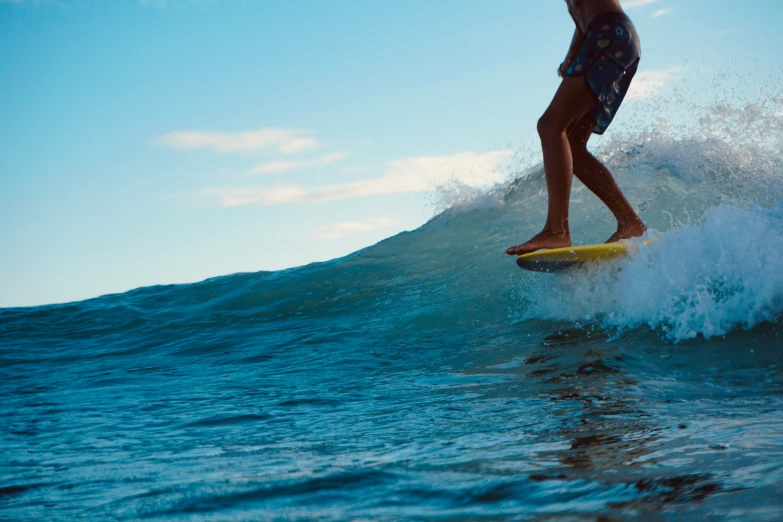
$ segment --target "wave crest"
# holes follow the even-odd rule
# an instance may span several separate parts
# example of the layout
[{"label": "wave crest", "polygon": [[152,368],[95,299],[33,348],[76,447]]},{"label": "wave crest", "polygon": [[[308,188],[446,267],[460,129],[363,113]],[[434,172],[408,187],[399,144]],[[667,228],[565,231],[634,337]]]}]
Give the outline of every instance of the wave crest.
[{"label": "wave crest", "polygon": [[680,341],[700,336],[707,338],[724,335],[737,328],[750,329],[762,323],[778,321],[783,313],[783,205],[767,209],[722,206],[708,210],[699,223],[655,236],[653,245],[642,247],[630,262],[607,264],[545,280],[537,291],[542,296],[541,305],[528,309],[527,318],[579,321],[598,321],[605,326],[626,330],[646,326],[663,331],[669,340]]}]

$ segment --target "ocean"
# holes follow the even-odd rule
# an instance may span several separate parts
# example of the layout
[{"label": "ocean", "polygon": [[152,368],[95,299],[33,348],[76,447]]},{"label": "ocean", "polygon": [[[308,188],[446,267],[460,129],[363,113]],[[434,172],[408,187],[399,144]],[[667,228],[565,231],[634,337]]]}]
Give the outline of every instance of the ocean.
[{"label": "ocean", "polygon": [[[610,141],[600,153],[649,227],[652,242],[631,259],[557,274],[522,272],[502,250],[535,234],[544,223],[546,195],[541,165],[517,173],[506,183],[481,192],[457,185],[442,191],[442,209],[419,229],[402,233],[343,258],[282,271],[233,274],[192,284],[157,286],[72,303],[0,310],[0,520],[574,520],[781,520],[783,510],[783,118],[768,114],[763,121],[764,139],[713,133],[708,120],[697,134],[677,135],[665,126]],[[574,243],[602,242],[614,231],[610,213],[578,183],[570,203]],[[762,117],[745,107],[744,120],[758,123]]]}]

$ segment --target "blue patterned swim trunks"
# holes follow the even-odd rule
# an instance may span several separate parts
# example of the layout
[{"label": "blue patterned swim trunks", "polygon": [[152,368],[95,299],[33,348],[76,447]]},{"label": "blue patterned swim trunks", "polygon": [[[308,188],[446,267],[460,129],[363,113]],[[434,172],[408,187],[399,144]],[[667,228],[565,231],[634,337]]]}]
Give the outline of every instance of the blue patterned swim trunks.
[{"label": "blue patterned swim trunks", "polygon": [[603,134],[613,119],[630,86],[631,81],[637,70],[641,54],[640,40],[632,22],[624,13],[606,12],[596,16],[588,28],[585,41],[573,62],[564,75],[570,77],[584,76],[597,99],[598,105],[589,113],[597,120],[593,133]]}]

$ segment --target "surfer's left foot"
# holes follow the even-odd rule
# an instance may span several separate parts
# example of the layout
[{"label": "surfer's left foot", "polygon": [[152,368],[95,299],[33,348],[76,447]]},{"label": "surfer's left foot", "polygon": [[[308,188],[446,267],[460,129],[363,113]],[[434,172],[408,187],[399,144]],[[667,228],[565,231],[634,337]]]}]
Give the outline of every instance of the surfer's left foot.
[{"label": "surfer's left foot", "polygon": [[521,255],[543,249],[549,249],[567,247],[571,246],[571,240],[569,232],[560,232],[556,233],[550,231],[544,230],[527,242],[516,246],[510,247],[505,251],[509,255]]},{"label": "surfer's left foot", "polygon": [[646,226],[642,222],[642,221],[638,219],[628,224],[618,224],[618,229],[605,243],[613,243],[625,239],[629,239],[642,236],[647,230]]}]

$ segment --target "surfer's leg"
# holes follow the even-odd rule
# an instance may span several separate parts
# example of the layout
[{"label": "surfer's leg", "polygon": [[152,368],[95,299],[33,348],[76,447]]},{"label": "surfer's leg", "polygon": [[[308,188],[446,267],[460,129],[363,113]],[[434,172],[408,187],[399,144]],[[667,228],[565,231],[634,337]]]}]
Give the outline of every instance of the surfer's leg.
[{"label": "surfer's leg", "polygon": [[617,231],[611,236],[607,242],[611,242],[641,236],[647,229],[625,197],[608,169],[587,150],[587,143],[592,134],[596,124],[596,120],[591,114],[587,114],[570,128],[568,135],[574,167],[574,173],[583,184],[603,201],[614,215],[618,223]]},{"label": "surfer's leg", "polygon": [[596,98],[583,77],[565,77],[561,83],[550,105],[537,124],[542,146],[548,194],[548,211],[547,220],[543,231],[525,243],[506,249],[508,255],[519,255],[544,248],[554,248],[570,246],[571,241],[568,223],[568,209],[573,171],[573,160],[567,134],[567,128],[596,105]]}]

